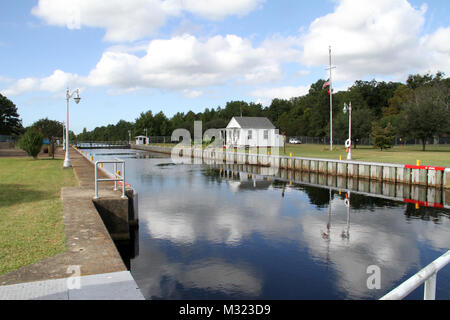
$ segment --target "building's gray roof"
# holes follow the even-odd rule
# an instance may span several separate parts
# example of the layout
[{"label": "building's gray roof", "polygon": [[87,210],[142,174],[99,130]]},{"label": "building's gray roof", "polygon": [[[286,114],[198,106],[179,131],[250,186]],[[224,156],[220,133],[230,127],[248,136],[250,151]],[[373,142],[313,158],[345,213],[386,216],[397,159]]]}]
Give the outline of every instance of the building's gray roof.
[{"label": "building's gray roof", "polygon": [[234,119],[238,122],[242,129],[243,128],[252,129],[252,128],[257,129],[275,129],[275,127],[268,118],[264,117],[234,117]]}]

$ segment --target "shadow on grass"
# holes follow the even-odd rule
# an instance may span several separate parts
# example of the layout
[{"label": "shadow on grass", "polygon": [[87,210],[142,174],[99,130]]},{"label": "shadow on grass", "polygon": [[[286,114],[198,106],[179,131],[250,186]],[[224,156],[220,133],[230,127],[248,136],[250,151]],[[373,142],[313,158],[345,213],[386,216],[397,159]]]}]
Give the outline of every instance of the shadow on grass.
[{"label": "shadow on grass", "polygon": [[36,201],[47,200],[53,199],[53,198],[50,192],[46,192],[30,188],[29,186],[18,184],[4,184],[0,183],[0,191],[1,189],[0,198],[0,208],[8,206]]}]

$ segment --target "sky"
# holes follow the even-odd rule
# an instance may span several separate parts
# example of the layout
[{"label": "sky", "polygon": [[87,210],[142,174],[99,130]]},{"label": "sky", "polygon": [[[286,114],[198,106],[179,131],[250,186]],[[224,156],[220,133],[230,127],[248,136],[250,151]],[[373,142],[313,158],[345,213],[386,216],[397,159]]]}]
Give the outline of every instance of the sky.
[{"label": "sky", "polygon": [[15,1],[0,0],[0,93],[14,102],[25,127],[42,118],[65,121],[66,113],[65,90],[80,88],[81,102],[77,105],[71,99],[69,128],[76,133],[123,120],[134,121],[141,113],[150,110],[155,114],[162,111],[169,117],[178,112],[201,112],[206,108],[224,107],[228,101],[239,100],[269,105],[273,98],[287,99],[307,94],[310,85],[320,79],[328,80],[329,45],[332,51],[333,83],[335,90],[345,90],[357,80],[405,81],[410,74],[442,71],[450,76],[450,2],[446,0],[325,0],[310,1],[288,0],[63,0]]}]

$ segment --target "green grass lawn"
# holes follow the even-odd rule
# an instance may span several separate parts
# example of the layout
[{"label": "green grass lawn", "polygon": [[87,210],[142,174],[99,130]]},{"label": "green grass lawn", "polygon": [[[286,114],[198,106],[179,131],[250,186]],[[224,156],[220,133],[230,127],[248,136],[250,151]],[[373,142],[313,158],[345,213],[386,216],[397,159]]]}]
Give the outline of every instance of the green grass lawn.
[{"label": "green grass lawn", "polygon": [[26,265],[34,263],[62,252],[66,251],[64,228],[62,217],[62,202],[60,196],[62,186],[76,186],[77,182],[72,169],[63,169],[63,160],[40,159],[35,161],[30,158],[0,158],[0,274],[6,273]]},{"label": "green grass lawn", "polygon": [[[422,146],[416,145],[410,146],[397,146],[393,148],[382,151],[369,146],[362,146],[352,149],[352,159],[356,161],[362,161],[390,163],[411,164],[415,165],[417,160],[420,160],[421,165],[443,166],[450,167],[450,145],[427,145],[426,151],[422,151]],[[334,151],[330,151],[329,145],[314,145],[310,144],[292,145],[287,144],[285,154],[282,147],[280,150],[280,155],[288,155],[292,152],[294,156],[337,159],[341,156],[345,161],[347,154],[344,146],[333,146]]]}]

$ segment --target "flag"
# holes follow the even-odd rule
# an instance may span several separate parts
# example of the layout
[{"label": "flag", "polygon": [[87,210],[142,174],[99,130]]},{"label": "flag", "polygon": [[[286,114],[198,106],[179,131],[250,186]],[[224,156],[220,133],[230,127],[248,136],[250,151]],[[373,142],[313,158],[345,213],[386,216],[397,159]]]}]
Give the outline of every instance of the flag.
[{"label": "flag", "polygon": [[331,83],[329,79],[323,84],[322,90],[323,89],[324,89],[329,86],[330,86]]}]

